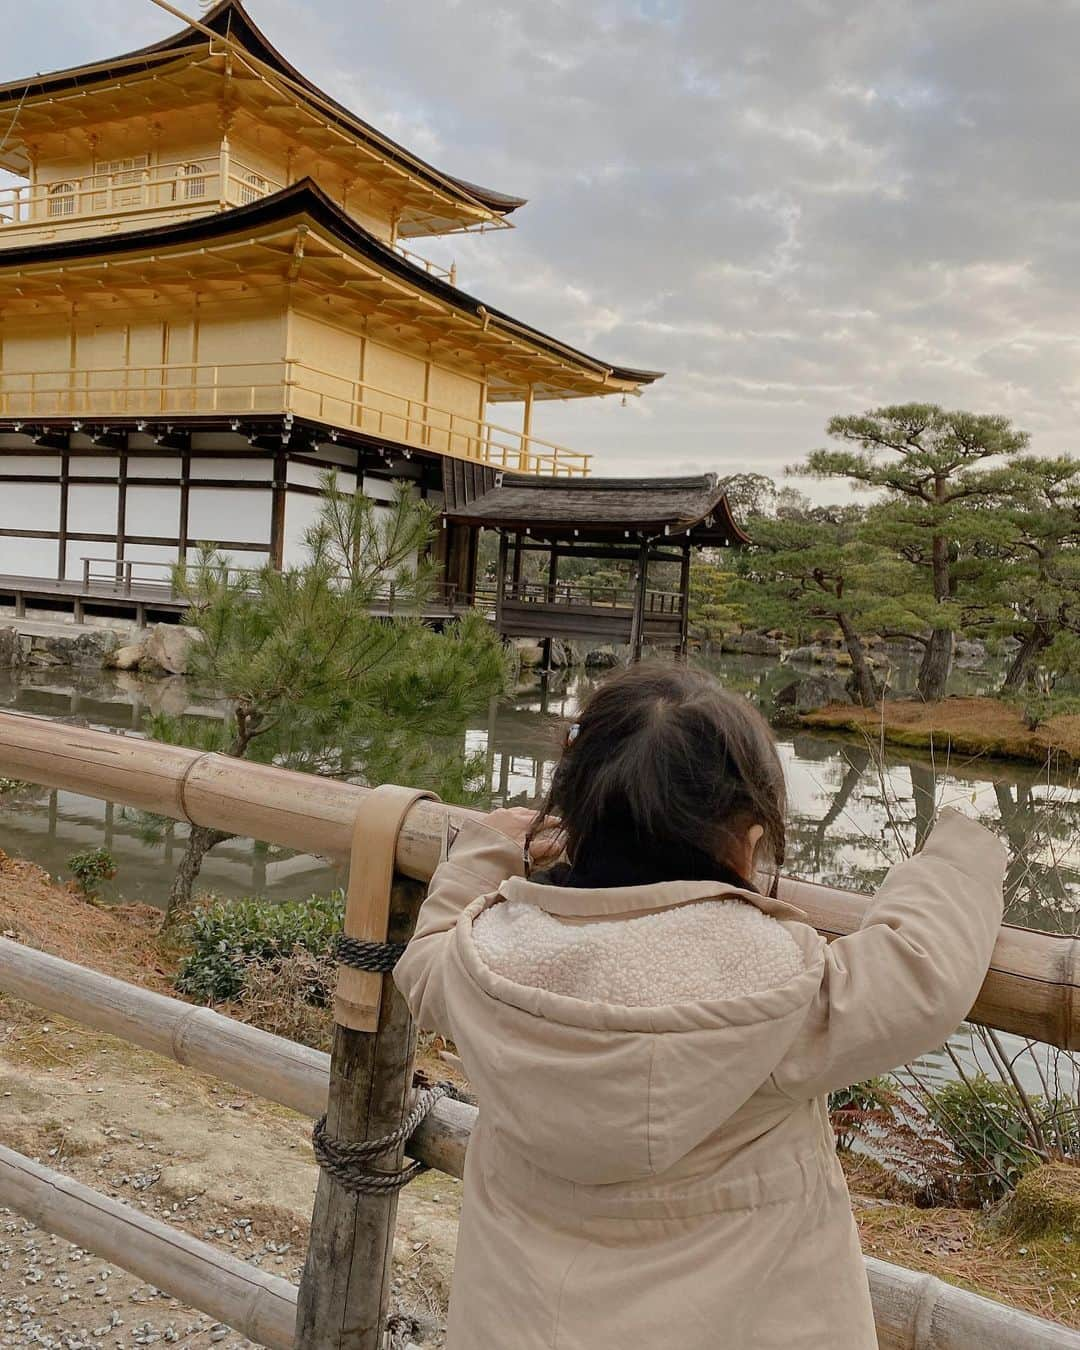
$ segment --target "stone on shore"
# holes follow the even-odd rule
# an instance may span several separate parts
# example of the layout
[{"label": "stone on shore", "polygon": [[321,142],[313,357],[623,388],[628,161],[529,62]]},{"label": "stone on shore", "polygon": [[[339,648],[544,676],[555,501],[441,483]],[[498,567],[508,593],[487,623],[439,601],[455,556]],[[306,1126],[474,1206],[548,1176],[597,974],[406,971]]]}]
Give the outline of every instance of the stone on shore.
[{"label": "stone on shore", "polygon": [[0,627],[0,670],[9,670],[16,669],[25,664],[26,654],[18,633],[14,627]]},{"label": "stone on shore", "polygon": [[118,645],[117,635],[111,629],[78,627],[73,625],[69,633],[31,637],[28,661],[29,666],[47,668],[68,666],[86,669],[102,669],[108,657]]},{"label": "stone on shore", "polygon": [[835,676],[824,674],[808,674],[796,678],[774,693],[773,702],[777,710],[799,714],[816,710],[831,704],[847,704],[852,702],[846,682]]},{"label": "stone on shore", "polygon": [[196,631],[182,625],[159,623],[151,629],[144,643],[140,669],[163,671],[167,674],[182,675],[187,673],[193,648],[200,639]]},{"label": "stone on shore", "polygon": [[107,668],[122,671],[128,671],[137,670],[144,658],[145,652],[145,647],[142,641],[120,647],[110,654],[105,663]]},{"label": "stone on shore", "polygon": [[782,648],[779,640],[763,633],[748,632],[725,636],[721,643],[721,651],[727,653],[766,656],[779,656]]}]

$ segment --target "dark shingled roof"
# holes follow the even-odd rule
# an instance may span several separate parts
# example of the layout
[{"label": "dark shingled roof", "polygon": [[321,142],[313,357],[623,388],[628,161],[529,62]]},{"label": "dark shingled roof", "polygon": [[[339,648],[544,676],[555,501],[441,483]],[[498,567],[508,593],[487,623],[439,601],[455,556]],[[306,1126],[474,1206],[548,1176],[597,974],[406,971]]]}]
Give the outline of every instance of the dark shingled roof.
[{"label": "dark shingled roof", "polygon": [[450,521],[525,532],[544,540],[619,541],[627,536],[657,538],[680,536],[691,530],[691,541],[703,545],[742,544],[750,541],[733,518],[727,498],[714,475],[676,478],[559,478],[505,474],[496,476],[493,486],[475,495],[444,477],[448,490],[444,510]]},{"label": "dark shingled roof", "polygon": [[[439,171],[355,115],[302,75],[267,39],[238,0],[221,0],[198,21],[205,27],[236,42],[257,59],[321,99],[336,112],[335,121],[348,132],[376,142],[387,158],[426,180],[430,185],[462,196],[504,216],[526,204],[526,199],[488,189]],[[55,90],[86,85],[117,75],[126,67],[141,63],[148,68],[174,57],[186,48],[204,45],[208,35],[191,25],[161,42],[84,67],[75,67],[0,86],[0,105]]]}]

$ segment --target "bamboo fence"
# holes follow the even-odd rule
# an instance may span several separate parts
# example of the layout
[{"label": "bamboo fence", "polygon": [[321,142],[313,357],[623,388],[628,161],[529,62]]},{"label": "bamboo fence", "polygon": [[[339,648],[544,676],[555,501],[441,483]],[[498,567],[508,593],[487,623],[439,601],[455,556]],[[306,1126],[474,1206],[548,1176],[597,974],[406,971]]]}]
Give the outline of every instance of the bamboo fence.
[{"label": "bamboo fence", "polygon": [[[349,857],[356,814],[370,789],[226,757],[9,713],[0,715],[0,767],[5,775],[113,801],[176,819],[336,858]],[[1080,1049],[1080,939],[1003,924],[987,977],[969,1019],[1068,1050]],[[832,937],[857,929],[868,905],[867,896],[785,879],[779,894],[805,910],[816,927]],[[399,873],[426,882],[437,864],[447,808],[422,800],[411,809],[400,835],[396,861]],[[451,810],[456,819],[473,813]]]},{"label": "bamboo fence", "polygon": [[[362,788],[220,757],[9,714],[0,714],[0,769],[5,775],[112,800],[181,820],[335,856],[347,856]],[[369,1329],[357,1335],[344,1319],[347,1308],[315,1268],[301,1290],[4,1148],[0,1148],[0,1203],[205,1311],[273,1350],[380,1346],[390,1256],[368,1278]],[[207,1010],[151,992],[0,938],[0,991],[130,1042],[315,1117],[326,1109],[330,1084],[346,1082],[349,1068],[335,1046],[334,1058]],[[882,1350],[1080,1350],[1080,1334],[908,1270],[868,1258],[866,1264]],[[972,1016],[1000,1029],[1035,1036],[1070,1049],[1080,1043],[1077,944],[1071,940],[1003,926],[990,974]],[[408,1155],[459,1178],[477,1111],[467,1104],[444,1099],[409,1140]],[[405,876],[426,881],[437,863],[445,808],[421,802],[411,810],[399,839],[396,868]],[[783,892],[830,936],[856,929],[866,906],[862,897],[788,881]],[[347,1240],[341,1209],[331,1196],[316,1224],[336,1226],[335,1243]],[[381,1227],[358,1212],[358,1246]],[[326,1244],[329,1232],[312,1231],[312,1250]],[[391,1020],[392,983],[383,993]],[[365,1086],[378,1093],[377,1073]],[[356,1250],[346,1253],[355,1271]]]}]

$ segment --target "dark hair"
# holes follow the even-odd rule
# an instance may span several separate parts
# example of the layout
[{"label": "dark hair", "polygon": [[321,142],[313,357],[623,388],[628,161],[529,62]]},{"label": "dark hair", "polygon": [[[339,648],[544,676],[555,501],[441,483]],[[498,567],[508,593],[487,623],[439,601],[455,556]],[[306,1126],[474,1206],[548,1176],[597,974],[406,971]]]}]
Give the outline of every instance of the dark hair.
[{"label": "dark hair", "polygon": [[[742,888],[758,889],[742,874],[746,832],[755,823],[765,830],[755,854],[755,869],[777,871],[784,859],[786,794],[782,767],[767,722],[746,699],[727,693],[707,674],[676,665],[644,664],[630,667],[605,680],[588,698],[567,740],[546,798],[533,825],[533,835],[554,827],[561,835],[570,864],[570,885],[648,883],[669,880],[719,880]],[[548,817],[558,817],[558,825],[543,825]]]}]

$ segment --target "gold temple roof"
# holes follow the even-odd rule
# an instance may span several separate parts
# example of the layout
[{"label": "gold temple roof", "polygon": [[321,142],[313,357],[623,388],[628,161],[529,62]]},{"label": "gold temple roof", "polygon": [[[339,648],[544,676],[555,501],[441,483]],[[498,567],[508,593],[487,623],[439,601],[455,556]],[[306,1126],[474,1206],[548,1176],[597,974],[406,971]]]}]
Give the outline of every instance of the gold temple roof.
[{"label": "gold temple roof", "polygon": [[220,0],[200,21],[153,45],[95,63],[0,84],[0,114],[17,113],[0,157],[0,168],[26,175],[34,142],[46,136],[85,129],[92,98],[94,116],[104,120],[161,115],[211,101],[226,101],[232,111],[242,110],[400,202],[400,234],[410,236],[504,226],[510,213],[525,204],[524,199],[482,187],[438,170],[343,107],[294,68],[257,27],[239,0]]}]

